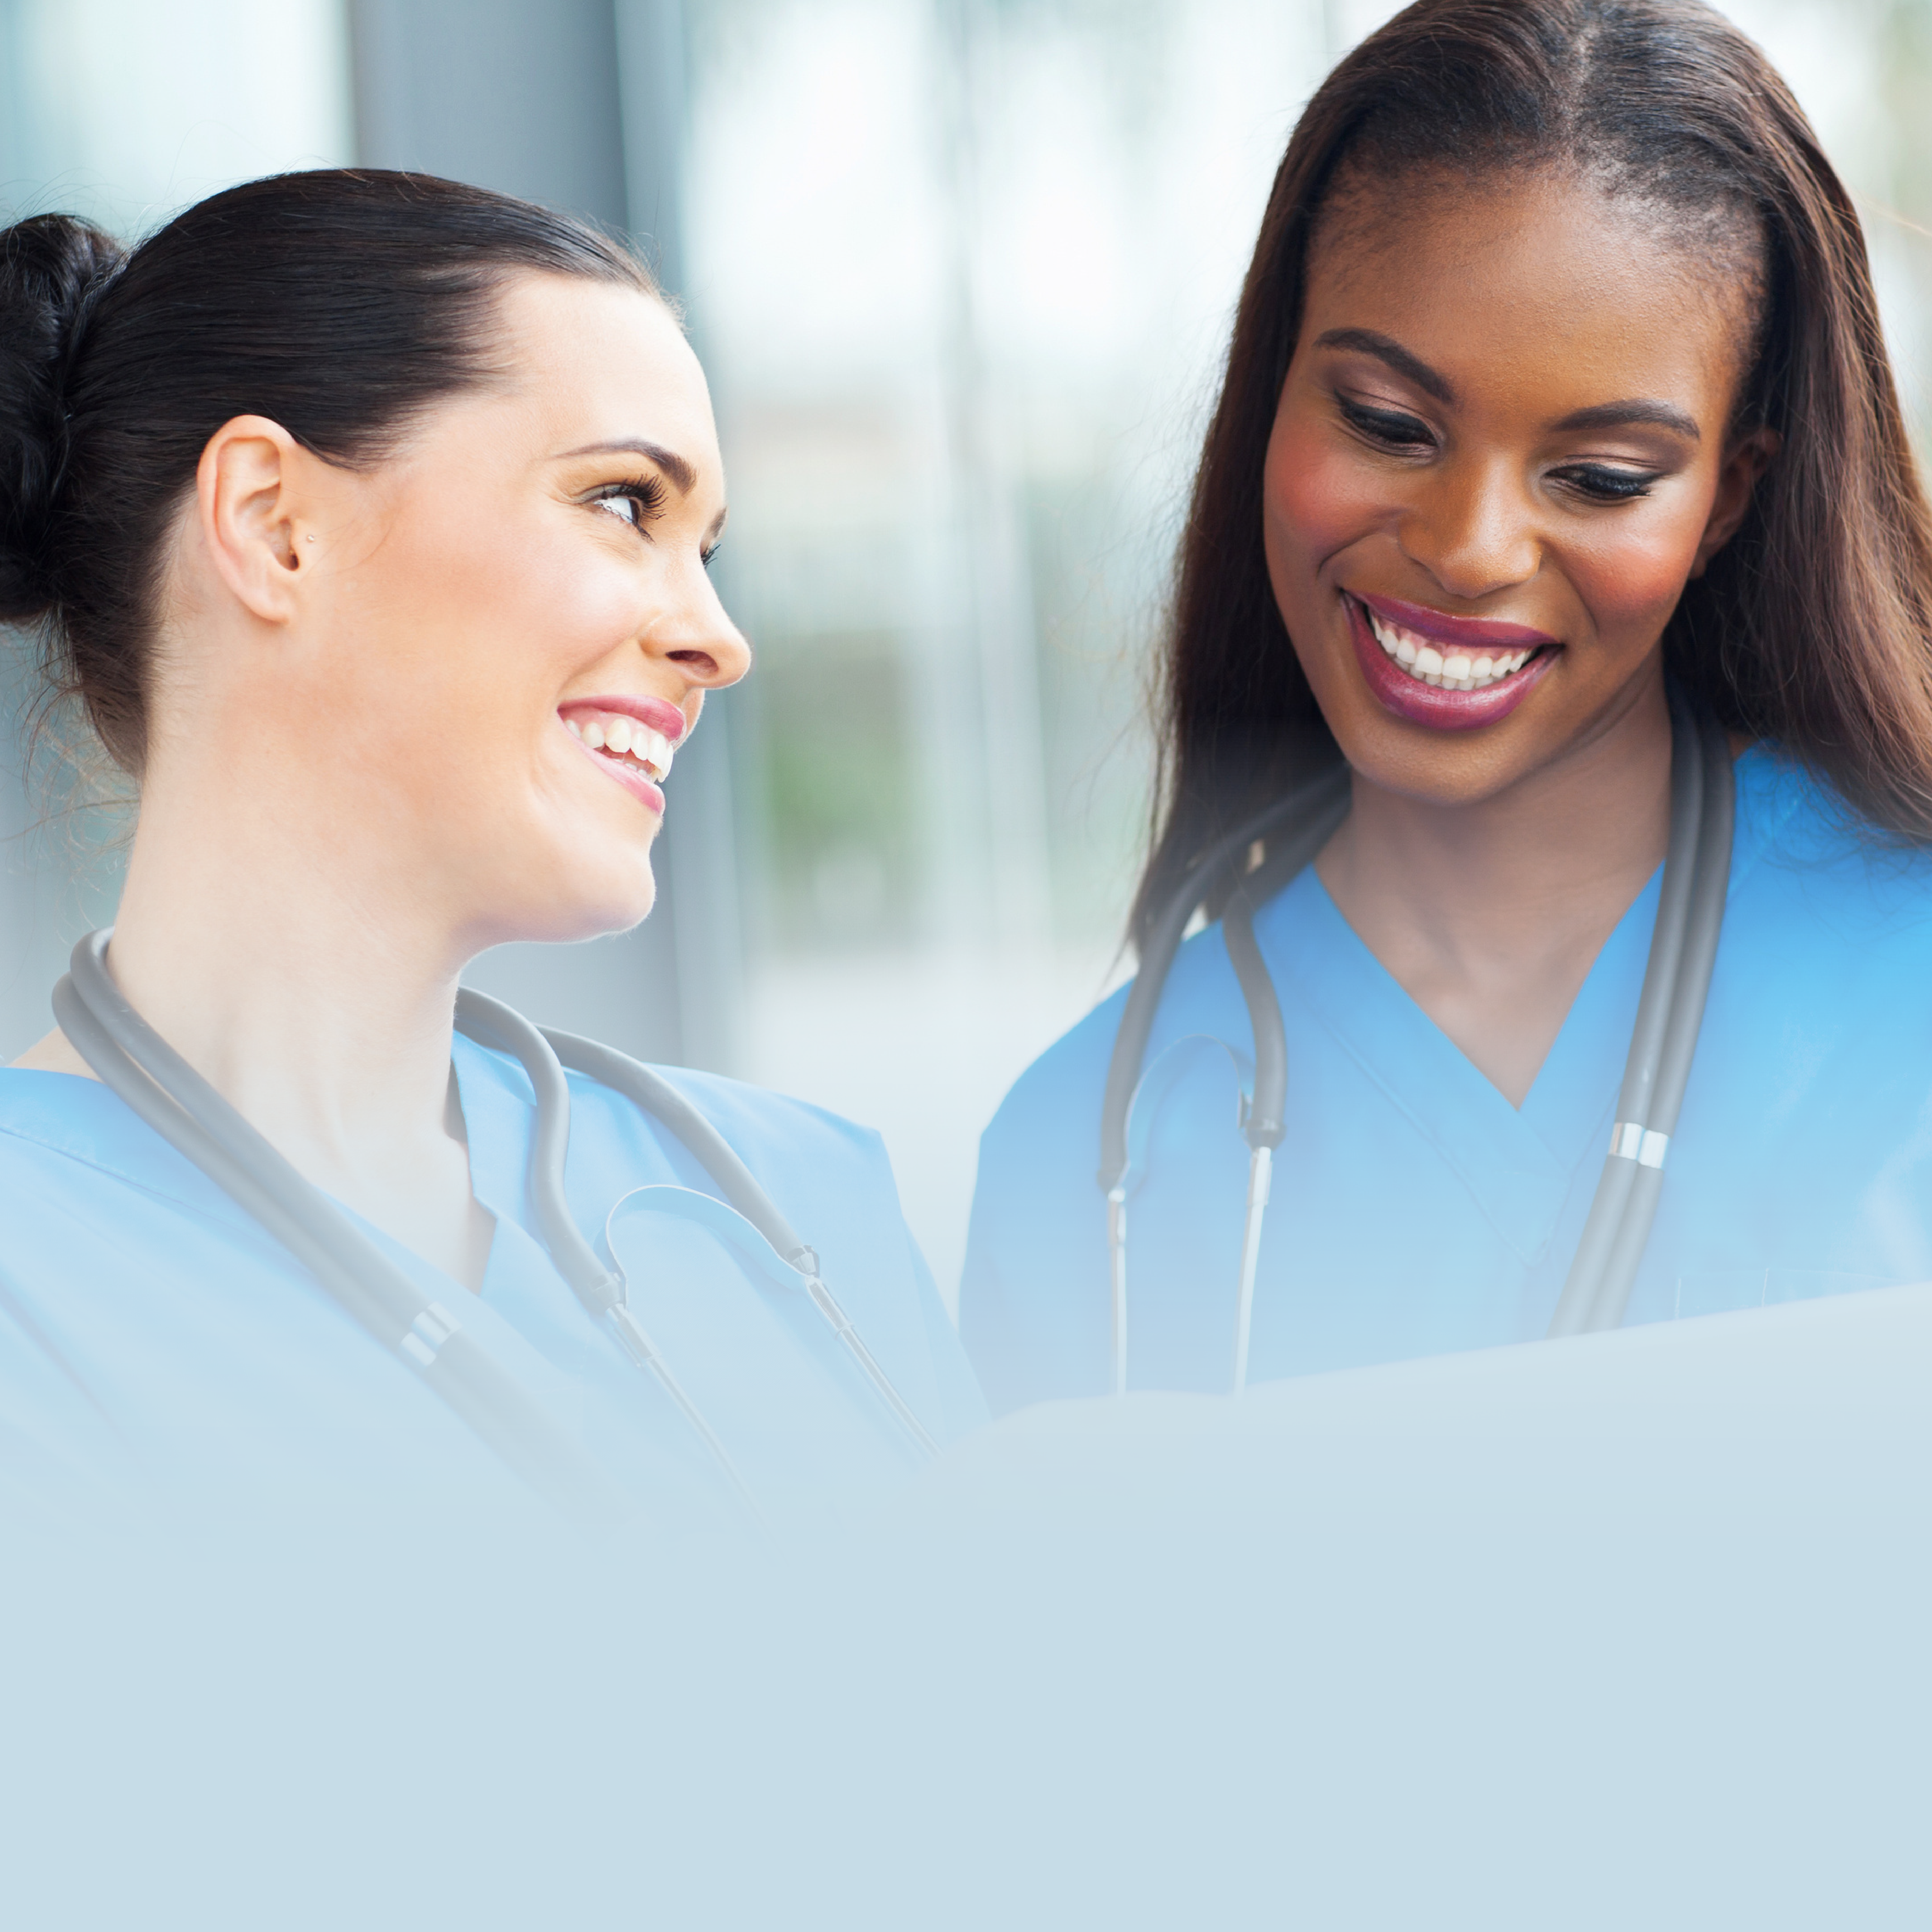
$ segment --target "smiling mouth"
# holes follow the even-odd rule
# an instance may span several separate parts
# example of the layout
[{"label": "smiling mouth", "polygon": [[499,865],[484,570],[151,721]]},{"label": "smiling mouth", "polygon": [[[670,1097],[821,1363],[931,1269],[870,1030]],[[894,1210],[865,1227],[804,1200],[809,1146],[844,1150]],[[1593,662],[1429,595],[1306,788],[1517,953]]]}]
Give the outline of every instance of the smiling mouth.
[{"label": "smiling mouth", "polygon": [[673,742],[665,734],[624,715],[592,710],[574,712],[563,719],[568,730],[589,748],[620,767],[643,776],[656,783],[662,783],[670,772],[674,753]]},{"label": "smiling mouth", "polygon": [[1398,670],[1417,682],[1436,688],[1466,692],[1487,689],[1521,672],[1544,647],[1520,648],[1508,651],[1480,651],[1442,646],[1430,638],[1384,619],[1364,605],[1362,609],[1373,638]]}]

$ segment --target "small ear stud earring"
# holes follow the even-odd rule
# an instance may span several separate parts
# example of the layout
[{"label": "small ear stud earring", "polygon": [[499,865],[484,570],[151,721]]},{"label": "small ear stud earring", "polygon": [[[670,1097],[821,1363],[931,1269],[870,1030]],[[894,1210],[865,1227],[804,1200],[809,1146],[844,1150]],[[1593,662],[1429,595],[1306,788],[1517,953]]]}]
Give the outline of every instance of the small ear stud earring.
[{"label": "small ear stud earring", "polygon": [[310,543],[314,542],[316,539],[314,535],[311,533],[305,536],[305,541]]}]

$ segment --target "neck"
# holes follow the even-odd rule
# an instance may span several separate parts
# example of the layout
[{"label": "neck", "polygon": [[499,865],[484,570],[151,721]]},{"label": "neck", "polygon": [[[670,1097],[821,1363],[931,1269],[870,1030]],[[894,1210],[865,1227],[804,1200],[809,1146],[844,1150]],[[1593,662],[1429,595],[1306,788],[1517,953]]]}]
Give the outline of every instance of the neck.
[{"label": "neck", "polygon": [[260,814],[210,811],[166,794],[145,801],[117,920],[110,962],[116,981],[146,1019],[272,1140],[297,1142],[335,1165],[407,1125],[442,1120],[458,966],[444,937],[370,884],[356,856],[315,848],[292,851]]},{"label": "neck", "polygon": [[1470,804],[1447,806],[1405,796],[1354,776],[1351,815],[1318,861],[1318,872],[1340,909],[1380,961],[1436,1023],[1514,1103],[1520,1104],[1604,943],[1662,860],[1669,837],[1670,723],[1660,683],[1592,741],[1496,795]]},{"label": "neck", "polygon": [[245,757],[150,772],[110,956],[110,970],[138,1012],[307,1178],[472,1286],[487,1257],[488,1218],[471,1198],[466,1150],[451,1130],[450,1053],[457,977],[468,950],[428,882],[398,862],[414,842],[377,812],[347,813],[340,801],[303,794],[300,781]]}]

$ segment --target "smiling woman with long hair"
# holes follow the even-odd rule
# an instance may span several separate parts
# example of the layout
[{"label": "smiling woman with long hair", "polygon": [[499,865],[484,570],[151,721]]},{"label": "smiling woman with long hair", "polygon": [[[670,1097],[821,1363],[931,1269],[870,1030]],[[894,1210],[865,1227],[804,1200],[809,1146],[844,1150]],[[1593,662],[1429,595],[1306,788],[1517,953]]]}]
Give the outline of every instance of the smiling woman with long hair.
[{"label": "smiling woman with long hair", "polygon": [[80,221],[43,215],[0,235],[0,616],[38,626],[53,689],[70,694],[140,794],[119,913],[54,995],[61,1026],[0,1076],[0,1418],[12,1466],[142,1470],[180,1484],[411,1495],[494,1479],[501,1460],[577,1514],[809,1510],[877,1492],[979,1413],[977,1392],[905,1226],[877,1137],[728,1080],[642,1069],[590,1043],[553,1038],[458,988],[465,963],[506,940],[572,940],[630,926],[650,911],[667,772],[710,693],[743,676],[751,659],[706,574],[724,518],[724,478],[704,379],[674,316],[632,256],[578,224],[478,189],[404,175],[326,170],[246,184],[194,207],[127,254]]},{"label": "smiling woman with long hair", "polygon": [[[1711,10],[1675,0],[1423,0],[1344,59],[1310,104],[1282,162],[1245,287],[1182,546],[1160,725],[1165,790],[1131,928],[1145,956],[1195,896],[1227,917],[1184,944],[1150,1013],[1124,991],[1024,1076],[983,1140],[962,1328],[996,1408],[1110,1384],[1202,1388],[1478,1346],[1586,1327],[1732,1309],[1932,1276],[1932,537],[1886,359],[1858,221],[1790,92],[1754,46]],[[1706,1004],[1646,1060],[1644,986],[1707,947],[1723,914]],[[1279,1003],[1288,1084],[1280,1123],[1248,1119],[1259,1103],[1250,998],[1264,974]],[[1695,1043],[1678,1114],[1640,1116],[1641,1099]],[[1305,807],[1251,842],[1239,829],[1297,796]],[[1702,824],[1701,844],[1664,876],[1673,832]]]}]

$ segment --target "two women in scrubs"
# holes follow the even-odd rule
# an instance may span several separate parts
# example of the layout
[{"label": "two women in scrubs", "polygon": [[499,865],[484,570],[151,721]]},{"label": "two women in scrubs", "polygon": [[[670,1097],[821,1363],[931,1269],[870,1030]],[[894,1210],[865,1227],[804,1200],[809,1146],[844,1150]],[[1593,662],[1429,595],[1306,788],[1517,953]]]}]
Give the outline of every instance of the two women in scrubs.
[{"label": "two women in scrubs", "polygon": [[[1735,751],[1736,825],[1724,922],[1701,1035],[1628,1319],[1658,1321],[1932,1276],[1932,528],[1900,417],[1858,218],[1788,89],[1756,50],[1713,11],[1673,0],[1424,0],[1363,44],[1328,78],[1292,136],[1264,220],[1187,518],[1166,662],[1160,815],[1131,928],[1143,940],[1188,869],[1218,838],[1322,770],[1346,766],[1348,814],[1311,866],[1260,908],[1253,924],[1285,1019],[1290,1083],[1253,1303],[1250,1376],[1257,1380],[1535,1338],[1548,1330],[1603,1166],[1657,908],[1672,758],[1668,687],[1726,728]],[[1111,1280],[1100,1160],[1102,1096],[1125,993],[1105,1003],[1023,1076],[985,1136],[962,1301],[962,1333],[994,1408],[1109,1387]],[[1146,1064],[1174,1052],[1129,1206],[1130,1386],[1228,1388],[1249,1166],[1235,1097],[1253,1036],[1221,931],[1211,924],[1184,946],[1160,1002]]]},{"label": "two women in scrubs", "polygon": [[[38,626],[50,677],[139,790],[140,811],[107,962],[114,983],[149,1024],[464,1328],[646,1516],[715,1510],[728,1486],[688,1418],[576,1299],[547,1249],[526,1181],[535,1109],[521,1067],[452,1033],[458,974],[478,951],[511,939],[576,940],[632,926],[650,910],[665,776],[710,693],[743,676],[751,659],[706,575],[725,519],[724,480],[704,377],[673,316],[636,261],[577,224],[478,190],[406,176],[322,171],[249,184],[193,208],[127,255],[82,222],[46,215],[10,230],[0,254],[0,616]],[[142,1466],[188,1484],[412,1493],[496,1478],[482,1442],[398,1354],[380,1348],[250,1215],[129,1110],[58,1031],[0,1072],[0,1422],[14,1472]],[[777,1256],[754,1262],[677,1208],[676,1190],[717,1191],[683,1144],[628,1100],[575,1075],[568,1197],[581,1233],[650,1294],[670,1364],[767,1512],[850,1502],[905,1475],[904,1440]],[[971,1376],[903,1220],[877,1137],[810,1108],[716,1078],[674,1076],[801,1232],[875,1358],[933,1438],[953,1436],[982,1412]]]}]

